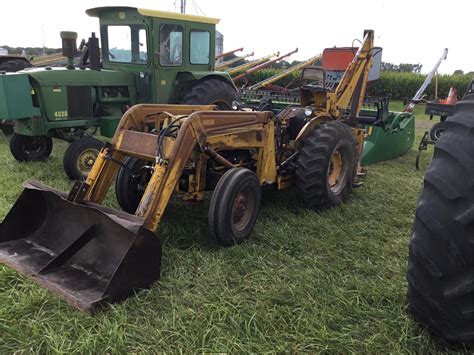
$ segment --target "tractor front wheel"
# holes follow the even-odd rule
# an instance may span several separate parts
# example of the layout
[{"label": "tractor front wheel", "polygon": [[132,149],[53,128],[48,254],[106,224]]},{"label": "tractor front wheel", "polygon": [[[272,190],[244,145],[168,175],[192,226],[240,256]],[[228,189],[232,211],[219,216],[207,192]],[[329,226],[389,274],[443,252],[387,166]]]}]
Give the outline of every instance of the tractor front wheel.
[{"label": "tractor front wheel", "polygon": [[296,174],[296,184],[306,205],[311,208],[322,208],[335,206],[345,201],[352,189],[353,180],[357,164],[356,143],[349,126],[341,122],[335,121],[331,121],[318,125],[308,136],[303,139],[297,163]]},{"label": "tractor front wheel", "polygon": [[198,83],[186,92],[181,102],[182,104],[197,105],[205,105],[212,104],[217,106],[221,110],[232,110],[232,102],[238,100],[238,94],[234,87],[229,83],[223,80],[212,78],[210,79],[204,80]]},{"label": "tractor front wheel", "polygon": [[72,180],[84,180],[90,171],[98,155],[104,144],[103,142],[97,139],[89,137],[83,137],[71,143],[66,150],[63,157],[63,167],[68,177]]},{"label": "tractor front wheel", "polygon": [[227,246],[231,246],[243,242],[250,234],[255,224],[260,206],[261,198],[261,187],[258,178],[254,172],[245,168],[232,168],[226,172],[218,182],[212,196],[209,209],[209,228],[211,234],[220,245]]},{"label": "tractor front wheel", "polygon": [[123,165],[120,169],[116,179],[115,190],[117,200],[121,208],[127,213],[134,214],[138,206],[149,181],[151,177],[151,170],[145,170],[142,168],[146,166],[146,162],[137,158],[128,156],[123,161]]},{"label": "tractor front wheel", "polygon": [[51,138],[47,136],[27,136],[14,133],[11,138],[10,143],[10,150],[12,154],[16,160],[21,162],[28,161],[42,161],[49,157],[52,151],[53,142]]}]

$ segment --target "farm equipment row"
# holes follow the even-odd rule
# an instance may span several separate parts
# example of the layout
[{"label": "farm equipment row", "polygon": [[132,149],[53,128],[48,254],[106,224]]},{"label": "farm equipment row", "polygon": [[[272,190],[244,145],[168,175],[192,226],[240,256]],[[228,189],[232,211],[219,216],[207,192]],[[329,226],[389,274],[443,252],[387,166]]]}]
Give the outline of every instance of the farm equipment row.
[{"label": "farm equipment row", "polygon": [[[126,110],[111,141],[102,148],[86,180],[76,182],[68,195],[36,182],[27,182],[23,192],[0,226],[0,261],[10,266],[66,299],[72,305],[82,310],[93,311],[107,303],[118,301],[131,295],[138,289],[148,288],[160,275],[161,243],[156,231],[172,195],[188,200],[202,201],[205,191],[213,191],[209,212],[209,230],[218,243],[227,246],[242,242],[248,237],[257,218],[261,197],[261,186],[267,186],[280,190],[296,185],[306,206],[317,209],[338,205],[347,199],[353,187],[358,186],[360,177],[364,175],[360,163],[364,142],[365,129],[359,128],[359,117],[374,54],[373,31],[364,31],[364,40],[337,87],[333,90],[325,86],[326,73],[321,67],[307,67],[302,71],[301,107],[289,107],[275,114],[271,111],[218,111],[215,106],[137,104]],[[115,180],[117,201],[125,212],[113,210],[100,205]]]},{"label": "farm equipment row", "polygon": [[[100,56],[98,39],[94,35],[80,46],[81,55],[78,65],[73,67],[73,59],[77,54],[75,33],[63,32],[63,54],[68,60],[69,65],[65,68],[37,68],[14,74],[0,76],[0,82],[5,91],[0,93],[0,118],[14,124],[14,133],[10,141],[11,154],[19,161],[43,161],[52,153],[53,137],[70,143],[64,154],[63,164],[66,174],[73,180],[84,179],[104,143],[91,136],[99,127],[101,136],[112,138],[120,118],[129,107],[141,103],[215,104],[222,109],[231,109],[231,103],[240,97],[247,103],[271,99],[275,107],[282,109],[288,106],[299,106],[298,88],[291,91],[274,85],[277,80],[296,71],[300,71],[322,59],[324,68],[326,54],[337,52],[333,58],[343,57],[345,61],[336,60],[338,66],[330,68],[326,73],[326,86],[334,89],[358,48],[332,49],[325,50],[322,56],[316,56],[260,83],[238,91],[229,73],[237,83],[253,72],[288,57],[297,50],[281,56],[276,54],[220,72],[215,71],[215,25],[219,20],[201,17],[125,7],[106,7],[87,10],[88,15],[100,18],[102,58]],[[377,161],[380,157],[392,158],[406,151],[411,145],[412,132],[409,117],[399,116],[395,119],[384,110],[381,120],[365,120],[364,127],[371,126],[370,151],[386,138],[389,143],[383,146],[384,154],[365,159],[363,163]],[[381,49],[376,49],[375,63],[370,73],[379,71]],[[119,49],[117,38],[131,38],[125,49]],[[226,53],[216,58],[222,61]],[[268,88],[272,90],[255,90],[259,88]],[[400,145],[404,148],[390,148]]]}]

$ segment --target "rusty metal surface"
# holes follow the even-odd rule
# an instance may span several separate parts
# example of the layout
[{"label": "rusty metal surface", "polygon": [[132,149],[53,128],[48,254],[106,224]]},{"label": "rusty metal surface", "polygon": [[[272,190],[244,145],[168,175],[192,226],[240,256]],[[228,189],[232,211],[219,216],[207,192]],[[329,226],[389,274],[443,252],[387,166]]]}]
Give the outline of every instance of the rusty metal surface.
[{"label": "rusty metal surface", "polygon": [[157,148],[158,137],[156,134],[144,133],[133,131],[128,130],[123,132],[120,142],[115,148],[130,156],[135,156],[143,159],[154,160],[156,156]]}]

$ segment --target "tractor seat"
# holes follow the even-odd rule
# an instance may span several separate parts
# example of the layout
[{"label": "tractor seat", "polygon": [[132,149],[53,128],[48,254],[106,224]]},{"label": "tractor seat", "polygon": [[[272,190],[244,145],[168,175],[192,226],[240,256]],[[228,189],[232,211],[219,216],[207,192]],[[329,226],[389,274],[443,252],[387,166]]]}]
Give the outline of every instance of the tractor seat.
[{"label": "tractor seat", "polygon": [[304,86],[304,89],[314,92],[318,92],[325,93],[327,92],[327,88],[321,85],[313,84],[308,84]]}]

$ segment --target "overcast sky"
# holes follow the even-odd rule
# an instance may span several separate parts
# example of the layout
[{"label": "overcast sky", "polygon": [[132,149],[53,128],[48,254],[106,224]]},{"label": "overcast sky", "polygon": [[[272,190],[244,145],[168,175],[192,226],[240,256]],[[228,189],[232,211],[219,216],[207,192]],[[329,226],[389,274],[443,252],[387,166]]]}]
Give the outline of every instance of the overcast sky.
[{"label": "overcast sky", "polygon": [[[375,30],[376,45],[384,48],[383,60],[397,64],[402,62],[423,64],[423,72],[429,72],[441,55],[445,47],[449,48],[448,58],[440,67],[440,73],[451,73],[455,70],[474,71],[474,45],[472,41],[473,28],[474,4],[471,0],[418,1],[414,0],[339,0],[327,1],[305,0],[234,0],[187,0],[187,13],[219,17],[221,21],[217,28],[224,34],[225,51],[245,46],[244,52],[255,51],[256,57],[278,52],[285,53],[299,47],[299,52],[293,55],[289,60],[309,58],[321,52],[326,47],[351,45],[354,38],[361,38],[364,28]],[[78,31],[80,39],[88,37],[92,31],[98,32],[98,20],[85,15],[86,8],[110,5],[122,5],[170,11],[179,11],[180,0],[116,0],[112,1],[100,0],[62,1],[43,0],[39,1],[2,1],[2,11],[0,17],[0,45],[21,46],[42,46],[44,29],[45,46],[50,47],[61,47],[59,31],[64,30]]]}]

